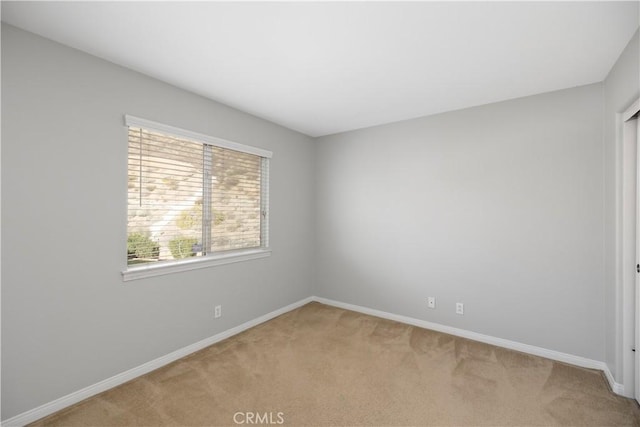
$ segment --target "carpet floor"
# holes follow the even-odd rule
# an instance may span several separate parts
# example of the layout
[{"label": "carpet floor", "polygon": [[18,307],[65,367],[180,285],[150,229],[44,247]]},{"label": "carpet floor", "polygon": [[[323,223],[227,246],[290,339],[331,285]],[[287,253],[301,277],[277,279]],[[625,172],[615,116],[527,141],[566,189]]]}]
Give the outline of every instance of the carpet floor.
[{"label": "carpet floor", "polygon": [[367,425],[513,426],[640,426],[640,409],[634,400],[620,397],[611,392],[602,373],[453,336],[311,302],[304,306],[36,422],[33,426],[128,426],[272,424],[320,426]]}]

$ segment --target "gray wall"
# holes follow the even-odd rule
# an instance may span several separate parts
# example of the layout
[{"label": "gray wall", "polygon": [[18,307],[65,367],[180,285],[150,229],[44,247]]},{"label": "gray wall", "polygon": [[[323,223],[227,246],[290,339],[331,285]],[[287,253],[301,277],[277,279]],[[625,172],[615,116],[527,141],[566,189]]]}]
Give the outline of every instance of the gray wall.
[{"label": "gray wall", "polygon": [[637,31],[604,81],[604,127],[605,209],[605,252],[606,312],[606,351],[605,360],[616,381],[621,382],[622,357],[621,338],[621,323],[622,313],[617,310],[616,303],[616,245],[616,178],[620,172],[617,168],[616,163],[619,130],[616,120],[617,114],[625,111],[640,95],[640,35]]},{"label": "gray wall", "polygon": [[[4,24],[2,28],[2,381],[2,420],[13,416],[311,295],[312,230],[313,142],[308,137]],[[271,164],[271,242],[273,253],[269,258],[124,283],[120,274],[126,264],[127,138],[122,118],[125,113],[271,150],[274,154]],[[213,321],[213,305],[223,304],[223,318]]]},{"label": "gray wall", "polygon": [[[603,205],[602,84],[601,83],[320,138],[317,142],[317,260],[316,289],[321,296],[598,360],[604,360]],[[428,295],[437,297],[437,308],[431,311],[425,306]],[[465,316],[454,314],[455,302],[465,303]]]}]

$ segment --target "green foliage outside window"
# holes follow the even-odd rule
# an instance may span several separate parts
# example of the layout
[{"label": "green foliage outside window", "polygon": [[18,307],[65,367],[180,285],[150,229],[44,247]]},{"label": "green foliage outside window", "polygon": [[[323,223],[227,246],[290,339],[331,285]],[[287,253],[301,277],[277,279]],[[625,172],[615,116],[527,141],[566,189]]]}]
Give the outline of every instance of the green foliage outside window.
[{"label": "green foliage outside window", "polygon": [[174,259],[181,259],[195,256],[196,254],[193,250],[193,246],[197,244],[198,240],[194,238],[177,238],[169,241],[169,248],[172,255]]},{"label": "green foliage outside window", "polygon": [[127,248],[128,259],[137,258],[144,258],[146,259],[159,257],[160,248],[159,243],[153,240],[148,236],[141,233],[133,233],[128,235]]}]

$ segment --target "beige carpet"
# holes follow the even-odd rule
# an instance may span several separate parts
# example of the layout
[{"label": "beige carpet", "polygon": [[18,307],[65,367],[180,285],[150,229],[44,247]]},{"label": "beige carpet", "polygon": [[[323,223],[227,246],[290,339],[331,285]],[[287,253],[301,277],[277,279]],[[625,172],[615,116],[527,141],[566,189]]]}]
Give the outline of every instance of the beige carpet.
[{"label": "beige carpet", "polygon": [[93,426],[112,425],[235,425],[234,420],[250,425],[247,421],[291,425],[506,425],[510,426],[551,425],[593,426],[640,425],[640,410],[635,401],[611,393],[601,372],[576,367],[452,336],[315,303],[311,303],[144,376],[41,420],[33,425]]}]

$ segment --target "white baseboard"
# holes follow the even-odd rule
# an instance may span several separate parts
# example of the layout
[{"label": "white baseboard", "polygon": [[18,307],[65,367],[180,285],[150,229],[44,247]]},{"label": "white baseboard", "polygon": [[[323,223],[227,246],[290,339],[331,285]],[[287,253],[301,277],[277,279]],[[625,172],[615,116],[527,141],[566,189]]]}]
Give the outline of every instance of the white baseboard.
[{"label": "white baseboard", "polygon": [[477,341],[538,356],[582,367],[599,370],[603,371],[608,382],[613,392],[617,394],[623,394],[623,385],[616,382],[608,367],[605,362],[590,359],[578,356],[513,341],[482,334],[436,323],[382,311],[352,304],[341,302],[320,297],[313,297],[313,300],[324,304],[386,319],[392,320],[411,325]]},{"label": "white baseboard", "polygon": [[607,365],[603,362],[539,347],[499,338],[431,322],[360,306],[319,297],[308,297],[213,336],[121,373],[6,420],[1,423],[2,427],[20,427],[56,412],[90,397],[136,378],[204,348],[293,310],[313,301],[336,307],[437,331],[550,359],[588,368],[602,370],[614,393],[623,394],[624,385],[616,383]]},{"label": "white baseboard", "polygon": [[619,395],[632,398],[634,396],[627,396],[624,392],[624,388],[623,384],[619,383],[616,382],[609,368],[606,364],[604,364],[604,368],[602,369],[609,384],[613,392]]},{"label": "white baseboard", "polygon": [[180,349],[104,380],[67,395],[1,422],[2,427],[20,427],[35,421],[88,398],[150,372],[197,351],[242,332],[313,301],[313,297],[308,297],[230,329]]}]

